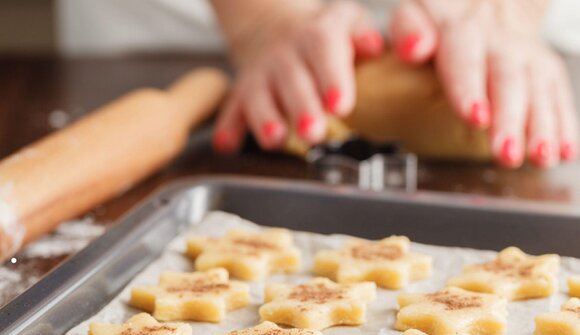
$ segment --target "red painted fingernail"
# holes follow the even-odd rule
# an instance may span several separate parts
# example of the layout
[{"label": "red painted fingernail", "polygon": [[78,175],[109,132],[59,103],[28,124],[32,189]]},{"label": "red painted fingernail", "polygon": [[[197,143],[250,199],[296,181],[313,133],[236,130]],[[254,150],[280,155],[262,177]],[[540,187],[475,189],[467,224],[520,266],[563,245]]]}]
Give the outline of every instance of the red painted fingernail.
[{"label": "red painted fingernail", "polygon": [[341,97],[341,93],[339,89],[335,87],[333,87],[328,90],[325,95],[324,100],[324,104],[325,108],[329,113],[334,114],[336,115],[338,111],[337,107]]},{"label": "red painted fingernail", "polygon": [[471,111],[470,118],[471,123],[478,127],[485,127],[489,125],[491,113],[489,107],[486,103],[482,102],[474,102],[471,107]]},{"label": "red painted fingernail", "polygon": [[511,137],[507,137],[504,141],[502,145],[500,153],[502,161],[507,165],[513,167],[519,165],[522,159],[522,152],[515,140]]},{"label": "red painted fingernail", "polygon": [[262,134],[265,139],[269,141],[275,140],[280,137],[282,129],[281,125],[279,122],[275,121],[268,121],[263,124],[262,129]]},{"label": "red painted fingernail", "polygon": [[231,140],[230,135],[227,131],[221,130],[220,131],[216,131],[214,134],[213,140],[214,146],[214,150],[220,153],[225,153],[225,154],[233,152],[233,147],[231,144]]},{"label": "red painted fingernail", "polygon": [[299,135],[304,138],[308,138],[315,121],[314,117],[310,114],[308,113],[304,113],[299,116],[297,127]]},{"label": "red painted fingernail", "polygon": [[355,36],[355,41],[357,53],[361,56],[366,57],[377,55],[383,51],[384,45],[384,40],[382,36],[379,32],[375,31],[369,31],[356,37]]},{"label": "red painted fingernail", "polygon": [[576,155],[576,148],[574,144],[572,143],[568,142],[563,144],[562,145],[560,151],[560,155],[563,160],[569,161],[575,159]]},{"label": "red painted fingernail", "polygon": [[533,153],[533,159],[537,165],[542,166],[547,166],[550,160],[551,154],[552,154],[550,145],[545,141],[541,141],[537,146],[534,152]]},{"label": "red painted fingernail", "polygon": [[413,60],[414,56],[415,56],[416,48],[422,37],[417,33],[413,33],[405,37],[401,43],[399,47],[400,56],[404,60],[409,61]]}]

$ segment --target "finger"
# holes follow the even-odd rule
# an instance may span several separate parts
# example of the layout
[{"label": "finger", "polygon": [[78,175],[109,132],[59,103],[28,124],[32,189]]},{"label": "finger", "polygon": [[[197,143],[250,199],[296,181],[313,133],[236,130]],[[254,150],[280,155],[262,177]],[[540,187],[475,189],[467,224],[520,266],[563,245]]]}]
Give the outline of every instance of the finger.
[{"label": "finger", "polygon": [[579,135],[578,124],[578,119],[573,97],[570,80],[565,66],[561,60],[558,60],[556,74],[556,80],[553,87],[556,101],[557,118],[560,149],[560,156],[563,161],[570,161],[576,159],[578,152],[578,139]]},{"label": "finger", "polygon": [[422,63],[433,57],[437,48],[437,30],[434,23],[424,9],[413,0],[404,0],[397,8],[392,17],[390,24],[390,34],[398,54],[403,61],[410,63]]},{"label": "finger", "polygon": [[556,132],[556,121],[555,102],[553,98],[552,81],[548,79],[551,76],[538,66],[533,66],[529,71],[529,83],[530,91],[529,100],[530,102],[529,111],[527,153],[530,161],[535,165],[542,168],[546,168],[551,167],[557,164],[559,160],[559,145]]},{"label": "finger", "polygon": [[444,28],[441,34],[440,46],[437,54],[437,69],[450,102],[454,109],[468,124],[481,128],[485,128],[489,126],[491,115],[486,89],[486,52],[482,33],[475,24],[465,23],[460,27],[455,25]]},{"label": "finger", "polygon": [[214,128],[213,138],[212,140],[214,151],[223,154],[232,154],[237,152],[241,147],[246,129],[246,125],[241,112],[241,106],[237,97],[238,96],[232,96],[226,103],[224,107],[218,116]]},{"label": "finger", "polygon": [[284,109],[293,122],[299,136],[309,143],[314,144],[321,142],[324,138],[326,134],[326,123],[323,108],[313,79],[305,65],[294,50],[290,49],[280,50],[278,57],[279,63],[274,65],[271,69],[272,79],[276,93]]},{"label": "finger", "polygon": [[492,123],[492,130],[491,139],[493,152],[498,162],[506,167],[514,168],[520,166],[523,161],[524,124],[527,108],[527,93],[524,72],[524,63],[521,56],[515,50],[490,55],[489,67],[491,108],[494,112]]},{"label": "finger", "polygon": [[247,85],[247,89],[243,99],[243,103],[247,122],[262,148],[269,150],[278,148],[283,145],[287,135],[287,126],[274,100],[271,89],[268,85],[266,78],[262,77],[253,78],[253,83]]},{"label": "finger", "polygon": [[[311,26],[306,32],[307,38],[301,38],[300,53],[304,58],[315,79],[316,86],[322,97],[322,101],[325,108],[329,113],[341,116],[345,116],[353,109],[355,101],[354,54],[352,35],[357,28],[363,27],[364,15],[359,6],[351,2],[336,2],[315,25]],[[366,37],[361,37],[358,43],[362,49],[366,48],[369,53],[379,52],[382,48],[382,38],[376,33],[369,30]]]}]

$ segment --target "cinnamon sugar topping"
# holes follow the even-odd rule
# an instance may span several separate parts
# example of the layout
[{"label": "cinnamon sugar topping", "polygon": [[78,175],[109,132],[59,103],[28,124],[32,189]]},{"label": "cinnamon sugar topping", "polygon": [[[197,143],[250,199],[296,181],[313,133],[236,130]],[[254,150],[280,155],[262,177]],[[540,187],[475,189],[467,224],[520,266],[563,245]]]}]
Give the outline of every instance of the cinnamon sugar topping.
[{"label": "cinnamon sugar topping", "polygon": [[273,250],[277,249],[277,246],[271,243],[262,240],[249,238],[239,237],[240,238],[235,238],[232,242],[236,245],[237,245],[257,250]]},{"label": "cinnamon sugar topping", "polygon": [[351,249],[351,253],[352,257],[359,259],[370,261],[375,260],[393,260],[401,258],[404,254],[404,251],[399,246],[395,245],[391,245],[376,243],[372,244],[363,244],[355,246]]},{"label": "cinnamon sugar topping", "polygon": [[535,265],[533,263],[523,262],[515,262],[509,263],[505,262],[500,259],[495,260],[481,265],[483,270],[495,273],[500,273],[506,276],[511,277],[521,277],[523,278],[532,276]]},{"label": "cinnamon sugar topping", "polygon": [[464,296],[453,293],[445,292],[435,292],[437,293],[427,294],[426,297],[432,301],[438,303],[445,305],[446,310],[457,310],[469,308],[477,308],[482,306],[482,301],[481,297],[477,296]]},{"label": "cinnamon sugar topping", "polygon": [[187,283],[183,283],[183,285],[175,286],[170,287],[166,288],[167,291],[173,293],[185,292],[192,293],[208,293],[212,292],[215,293],[219,293],[229,289],[230,285],[226,283],[210,283],[201,281],[199,282]]},{"label": "cinnamon sugar topping", "polygon": [[327,286],[321,283],[314,284],[316,285],[309,284],[305,284],[299,285],[292,291],[288,297],[289,299],[298,300],[302,302],[313,302],[319,304],[323,304],[333,300],[344,299],[343,292],[341,289],[334,289]]},{"label": "cinnamon sugar topping", "polygon": [[153,335],[157,333],[157,332],[166,331],[175,331],[176,329],[175,327],[167,325],[160,325],[158,326],[147,326],[140,329],[136,329],[128,328],[122,331],[120,335]]}]

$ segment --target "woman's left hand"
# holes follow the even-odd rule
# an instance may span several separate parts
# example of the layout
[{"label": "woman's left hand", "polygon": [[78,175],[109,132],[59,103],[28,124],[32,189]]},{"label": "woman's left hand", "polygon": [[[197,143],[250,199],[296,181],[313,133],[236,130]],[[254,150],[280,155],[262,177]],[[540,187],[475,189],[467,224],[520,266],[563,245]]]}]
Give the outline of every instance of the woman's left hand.
[{"label": "woman's left hand", "polygon": [[578,123],[566,67],[561,58],[542,42],[539,31],[542,15],[547,4],[547,0],[403,0],[393,17],[391,24],[391,34],[400,58],[409,63],[418,64],[434,59],[438,73],[452,106],[464,121],[475,127],[489,128],[492,151],[499,163],[511,168],[520,166],[526,155],[536,166],[545,167],[555,166],[560,160],[572,160],[576,156],[578,144]]}]

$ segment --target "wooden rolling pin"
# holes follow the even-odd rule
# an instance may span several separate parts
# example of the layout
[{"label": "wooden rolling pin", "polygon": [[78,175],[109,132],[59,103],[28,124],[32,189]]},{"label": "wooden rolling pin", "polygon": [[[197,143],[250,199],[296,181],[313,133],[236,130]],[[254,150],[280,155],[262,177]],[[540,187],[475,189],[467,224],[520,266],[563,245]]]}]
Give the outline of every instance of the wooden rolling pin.
[{"label": "wooden rolling pin", "polygon": [[228,81],[224,73],[215,69],[206,68],[193,71],[180,79],[166,91],[155,89],[138,89],[108,104],[72,125],[24,148],[0,162],[0,261],[7,259],[23,245],[52,230],[61,222],[81,214],[129,188],[167,163],[180,153],[186,143],[189,131],[210,115],[216,108],[227,90]]}]

